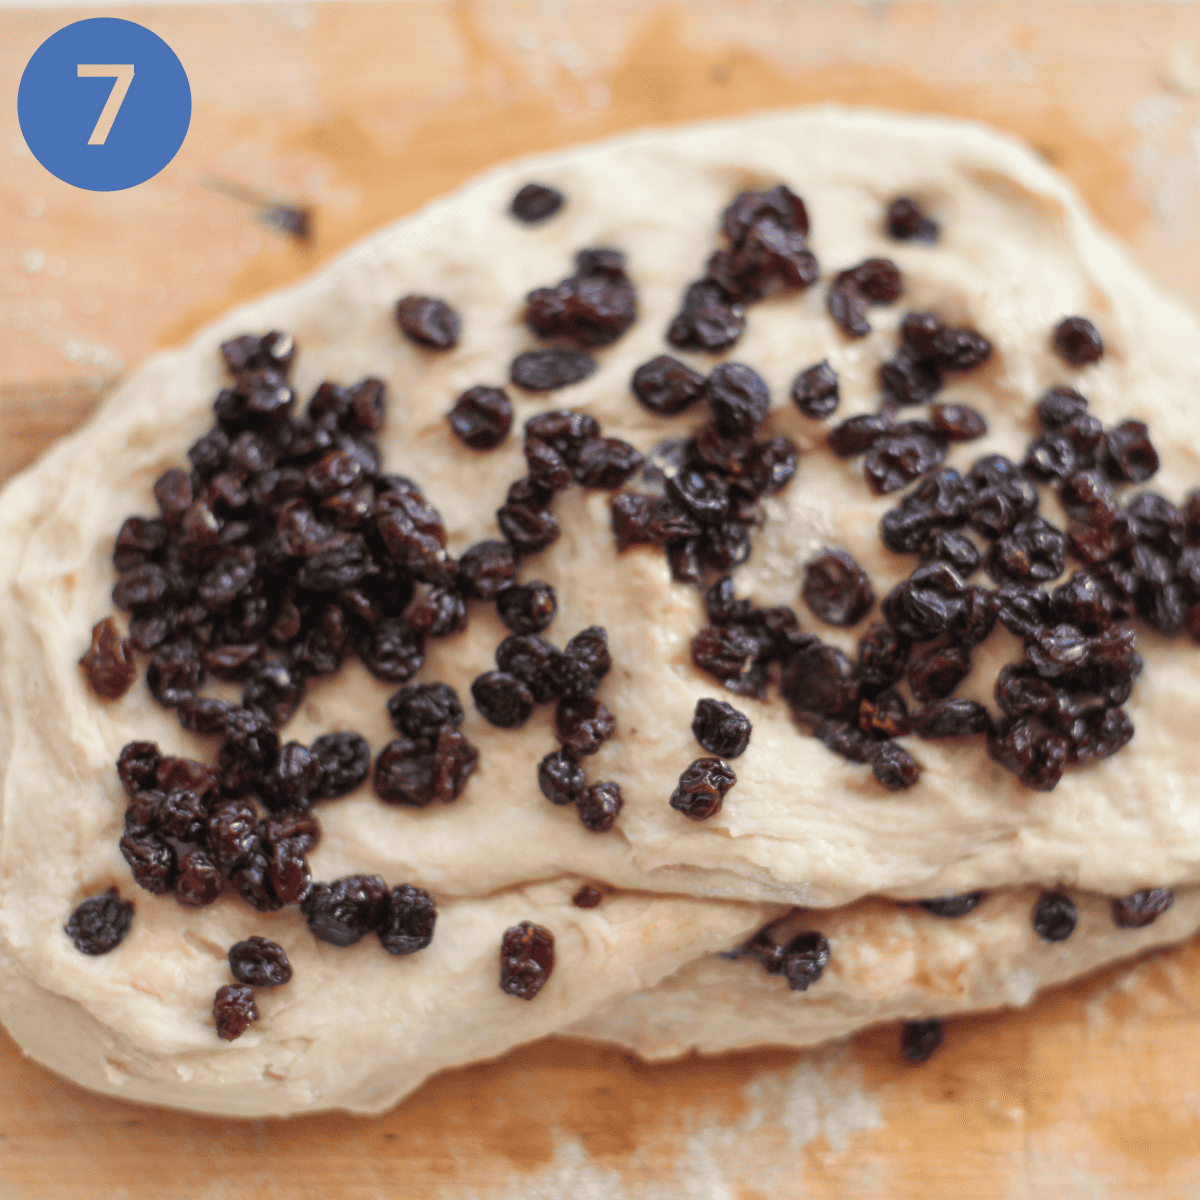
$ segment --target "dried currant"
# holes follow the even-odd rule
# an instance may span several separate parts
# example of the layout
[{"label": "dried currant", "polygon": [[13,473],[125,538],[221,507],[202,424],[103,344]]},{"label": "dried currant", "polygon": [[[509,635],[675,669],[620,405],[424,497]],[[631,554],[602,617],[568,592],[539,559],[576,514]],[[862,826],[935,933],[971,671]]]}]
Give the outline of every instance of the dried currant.
[{"label": "dried currant", "polygon": [[131,926],[134,909],[132,902],[121,900],[117,887],[110,887],[105,893],[85,899],[74,909],[64,929],[78,950],[86,955],[97,956],[110,952],[123,941]]},{"label": "dried currant", "polygon": [[258,935],[234,944],[227,952],[231,973],[239,983],[260,987],[272,987],[284,985],[292,978],[292,969],[285,951],[276,943]]},{"label": "dried currant", "polygon": [[624,804],[619,785],[614,782],[605,781],[590,785],[582,790],[577,802],[577,811],[583,825],[591,832],[600,833],[608,832],[613,828],[617,816]]},{"label": "dried currant", "polygon": [[748,746],[752,730],[751,723],[747,717],[727,703],[709,698],[701,698],[697,703],[691,729],[696,740],[706,751],[724,759],[736,758],[742,754]]},{"label": "dried currant", "polygon": [[694,820],[703,820],[716,814],[722,806],[726,794],[736,782],[736,775],[727,763],[718,758],[703,758],[694,761],[681,775],[677,786],[670,799],[670,806]]},{"label": "dried currant", "polygon": [[409,884],[404,884],[392,888],[387,896],[386,907],[378,928],[378,937],[385,950],[392,955],[409,955],[425,948],[432,942],[437,916],[436,905],[431,895],[423,889]]},{"label": "dried currant", "polygon": [[442,300],[430,297],[410,295],[397,302],[395,313],[401,332],[412,341],[424,347],[436,350],[448,350],[457,344],[461,329],[461,321],[457,313]]},{"label": "dried currant", "polygon": [[504,389],[480,385],[472,388],[461,394],[447,415],[453,433],[467,446],[476,450],[490,450],[497,446],[509,432],[513,418],[512,403]]},{"label": "dried currant", "polygon": [[314,884],[300,906],[314,937],[338,946],[348,946],[356,943],[369,933],[379,929],[386,913],[389,897],[387,885],[380,876],[352,875],[332,882]]},{"label": "dried currant", "polygon": [[218,1036],[225,1040],[232,1041],[241,1036],[253,1021],[257,1020],[259,1016],[252,989],[243,985],[225,985],[218,989],[215,996],[213,1009],[214,1019]]},{"label": "dried currant", "polygon": [[543,795],[555,805],[563,806],[577,802],[585,787],[585,774],[583,768],[567,750],[559,750],[546,755],[539,764],[537,774],[538,785]]},{"label": "dried currant", "polygon": [[827,549],[805,564],[801,596],[819,619],[833,625],[847,627],[857,624],[874,605],[875,595],[868,576],[858,565],[848,551],[841,549]]},{"label": "dried currant", "polygon": [[533,1000],[545,985],[554,967],[554,936],[547,928],[524,921],[504,931],[500,949],[500,987],[506,993],[525,1000]]}]

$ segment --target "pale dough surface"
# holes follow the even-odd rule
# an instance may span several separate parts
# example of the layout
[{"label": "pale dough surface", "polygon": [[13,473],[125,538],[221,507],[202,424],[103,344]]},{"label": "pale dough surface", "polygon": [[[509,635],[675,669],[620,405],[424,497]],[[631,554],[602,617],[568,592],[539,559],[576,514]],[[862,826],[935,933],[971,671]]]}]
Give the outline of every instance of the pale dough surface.
[{"label": "pale dough surface", "polygon": [[[796,730],[783,704],[740,701],[756,729],[722,813],[705,823],[688,822],[666,804],[680,772],[700,751],[689,731],[696,699],[722,692],[690,663],[690,640],[703,621],[698,594],[670,581],[664,557],[649,548],[614,554],[605,493],[572,491],[555,503],[564,537],[521,573],[555,583],[561,609],[547,635],[559,643],[590,623],[607,627],[615,665],[598,694],[617,716],[619,735],[588,763],[590,777],[619,781],[627,802],[614,834],[596,837],[537,793],[534,765],[554,744],[548,708],[517,733],[492,729],[471,709],[463,729],[482,751],[480,768],[458,803],[419,812],[382,806],[369,790],[320,810],[325,836],[312,861],[317,879],[364,871],[431,888],[444,912],[433,947],[409,962],[314,944],[293,912],[264,919],[229,898],[195,914],[141,893],[131,942],[103,959],[85,960],[60,933],[74,904],[115,880],[135,892],[116,847],[124,799],[112,762],[129,739],[156,739],[165,751],[209,758],[214,747],[183,732],[139,682],[117,703],[96,702],[76,666],[92,623],[111,610],[111,539],[126,515],[153,511],[151,484],[209,426],[211,401],[224,382],[217,345],[231,335],[282,327],[298,337],[297,390],[378,374],[390,387],[385,469],[414,475],[445,517],[454,553],[497,532],[491,514],[522,471],[519,422],[546,408],[580,408],[643,450],[700,424],[703,414],[654,419],[634,402],[627,383],[636,365],[665,349],[663,330],[714,245],[718,214],[738,190],[786,182],[807,200],[824,278],[872,254],[890,254],[904,270],[907,294],[894,309],[872,309],[873,335],[847,343],[824,313],[824,284],[757,304],[732,359],[755,365],[773,388],[769,432],[789,433],[805,452],[796,481],[771,504],[771,519],[738,583],[744,595],[796,605],[803,624],[842,644],[796,600],[802,562],[824,543],[848,546],[884,591],[915,565],[880,548],[875,525],[889,501],[870,497],[857,464],[838,463],[822,448],[823,424],[801,418],[786,396],[795,372],[827,357],[842,377],[842,417],[875,406],[875,375],[904,309],[930,308],[982,330],[997,347],[991,364],[945,391],[985,411],[994,433],[951,456],[959,465],[995,447],[1017,454],[1032,431],[1031,402],[1049,384],[1077,383],[1103,421],[1147,419],[1165,464],[1153,485],[1176,501],[1199,479],[1197,326],[1156,292],[1083,212],[1067,187],[1017,143],[970,124],[815,109],[635,136],[505,166],[372,237],[306,282],[227,315],[180,350],[152,358],[82,427],[9,485],[0,499],[0,961],[7,978],[3,1018],[29,1052],[90,1084],[146,1099],[225,1111],[276,1112],[335,1105],[382,1108],[433,1070],[581,1020],[593,1006],[639,990],[767,919],[774,903],[836,906],[873,892],[912,897],[1034,881],[1118,894],[1200,877],[1200,811],[1191,792],[1199,651],[1138,631],[1147,666],[1128,708],[1139,732],[1120,756],[1067,776],[1050,795],[1028,793],[986,758],[981,744],[911,743],[925,770],[920,786],[894,796]],[[453,440],[443,415],[466,386],[503,383],[511,356],[533,344],[518,317],[525,292],[568,275],[575,250],[602,244],[626,251],[642,317],[584,383],[545,397],[514,392],[516,431],[497,451],[476,455]],[[565,953],[554,976],[570,1003],[549,990],[529,1006],[498,993],[494,961],[504,926],[535,913],[505,899],[580,878],[715,901],[666,899],[574,981],[582,957]],[[295,926],[298,979],[267,1001],[255,1042],[217,1043],[204,1013],[221,974],[211,946]],[[383,705],[390,691],[354,663],[314,688],[284,736],[305,741],[334,728],[360,729],[377,752],[392,735]],[[317,996],[292,1004],[316,962],[353,994],[360,1024],[405,1002],[395,980],[419,975],[439,1002],[387,1055],[343,1053],[344,1007]],[[433,644],[421,679],[451,682],[465,700],[505,631],[482,605],[464,635]],[[412,291],[441,295],[463,315],[464,338],[452,354],[429,354],[401,339],[390,316],[395,299]],[[879,227],[887,199],[914,193],[942,219],[944,238],[936,248],[888,242]],[[1094,318],[1109,348],[1102,363],[1071,372],[1048,351],[1049,329],[1073,311]],[[560,216],[525,229],[505,214],[510,196],[532,177],[560,186],[570,198]],[[472,982],[441,990],[458,903],[478,916]],[[965,692],[983,688],[1016,646],[1001,630],[986,646]],[[75,1047],[37,1014],[72,1004]],[[171,932],[138,957],[135,947],[158,930]],[[715,360],[684,355],[703,371]]]}]

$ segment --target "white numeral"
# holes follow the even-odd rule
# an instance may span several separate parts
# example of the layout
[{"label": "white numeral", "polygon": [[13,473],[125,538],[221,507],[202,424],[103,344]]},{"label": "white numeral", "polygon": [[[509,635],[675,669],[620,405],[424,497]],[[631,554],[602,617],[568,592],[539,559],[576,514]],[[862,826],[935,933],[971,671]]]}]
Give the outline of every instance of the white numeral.
[{"label": "white numeral", "polygon": [[89,145],[103,145],[106,140],[134,77],[135,69],[133,64],[110,65],[102,64],[77,64],[77,77],[115,77],[115,82],[88,142]]}]

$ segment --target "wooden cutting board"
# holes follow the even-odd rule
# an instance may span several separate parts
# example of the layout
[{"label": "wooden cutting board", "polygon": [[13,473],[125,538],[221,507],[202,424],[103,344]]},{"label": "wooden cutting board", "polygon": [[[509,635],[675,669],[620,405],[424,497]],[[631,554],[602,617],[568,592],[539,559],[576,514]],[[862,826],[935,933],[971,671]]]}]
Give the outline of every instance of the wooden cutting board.
[{"label": "wooden cutting board", "polygon": [[[361,235],[500,159],[641,126],[828,99],[977,117],[1026,137],[1077,184],[1100,219],[1165,287],[1200,309],[1200,4],[970,4],[588,0],[404,0],[396,3],[235,5],[104,10],[148,25],[178,52],[193,85],[193,125],[179,156],[161,175],[128,193],[84,193],[52,179],[25,150],[10,101],[0,113],[0,480],[84,418],[104,389],[155,349],[176,343],[228,306],[298,277]],[[840,1200],[1005,1200],[1197,1196],[1200,1189],[1200,946],[1193,944],[1047,996],[1027,1012],[955,1020],[940,1053],[922,1069],[900,1061],[895,1026],[807,1054],[777,1049],[650,1067],[619,1053],[552,1038],[489,1063],[440,1075],[388,1115],[367,1120],[336,1114],[289,1121],[223,1121],[152,1110],[86,1094],[30,1063],[0,1034],[0,1197],[364,1200],[369,1197],[721,1198],[828,1197]],[[0,11],[0,79],[9,98],[31,53],[53,31],[94,11]],[[214,176],[314,208],[315,239],[301,246],[255,223],[254,210],[204,186]]]}]

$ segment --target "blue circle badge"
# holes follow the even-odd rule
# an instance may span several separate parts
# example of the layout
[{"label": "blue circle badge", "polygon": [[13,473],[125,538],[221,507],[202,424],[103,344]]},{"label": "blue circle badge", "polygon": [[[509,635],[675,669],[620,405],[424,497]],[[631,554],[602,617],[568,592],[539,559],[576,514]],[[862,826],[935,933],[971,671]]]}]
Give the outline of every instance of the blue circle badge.
[{"label": "blue circle badge", "polygon": [[50,36],[35,52],[22,75],[18,95],[18,116],[22,134],[35,157],[47,170],[68,184],[92,191],[116,191],[136,186],[160,172],[174,157],[187,134],[191,113],[191,91],[184,68],[171,48],[155,34],[137,23],[115,18],[94,18],[73,23]]}]

